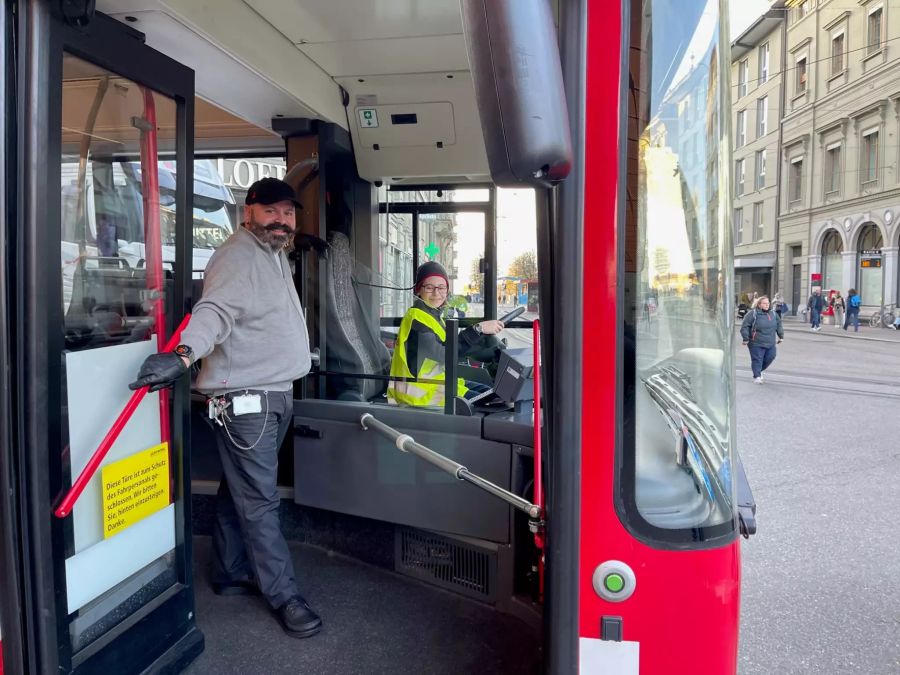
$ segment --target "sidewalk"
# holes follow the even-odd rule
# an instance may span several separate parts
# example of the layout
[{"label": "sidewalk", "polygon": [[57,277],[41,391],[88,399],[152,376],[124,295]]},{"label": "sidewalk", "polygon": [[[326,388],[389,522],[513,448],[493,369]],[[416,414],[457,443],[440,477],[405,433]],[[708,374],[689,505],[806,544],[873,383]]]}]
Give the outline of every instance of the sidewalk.
[{"label": "sidewalk", "polygon": [[883,342],[900,342],[900,332],[888,328],[874,327],[868,326],[868,316],[866,316],[864,323],[861,316],[861,323],[858,334],[851,327],[846,331],[832,325],[823,324],[819,332],[811,332],[809,323],[803,316],[782,316],[784,330],[791,332],[803,332],[814,335]]}]

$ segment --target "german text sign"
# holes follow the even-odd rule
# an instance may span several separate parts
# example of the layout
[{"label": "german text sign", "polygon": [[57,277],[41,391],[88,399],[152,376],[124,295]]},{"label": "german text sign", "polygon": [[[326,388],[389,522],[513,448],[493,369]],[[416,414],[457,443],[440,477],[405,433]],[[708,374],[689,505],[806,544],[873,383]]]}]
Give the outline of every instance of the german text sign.
[{"label": "german text sign", "polygon": [[106,466],[101,469],[103,504],[104,538],[108,538],[168,505],[170,500],[169,479],[169,451],[167,443],[163,443]]}]

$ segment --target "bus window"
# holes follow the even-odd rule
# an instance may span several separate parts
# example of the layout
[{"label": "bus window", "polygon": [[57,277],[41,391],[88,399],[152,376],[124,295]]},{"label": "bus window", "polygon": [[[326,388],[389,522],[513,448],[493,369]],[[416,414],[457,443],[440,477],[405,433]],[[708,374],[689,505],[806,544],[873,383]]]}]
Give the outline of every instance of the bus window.
[{"label": "bus window", "polygon": [[[492,190],[488,188],[441,189],[393,188],[380,187],[379,191],[378,248],[375,260],[359,260],[349,237],[333,231],[328,237],[331,250],[326,265],[326,324],[324,389],[320,382],[319,393],[326,398],[395,402],[396,398],[386,397],[393,359],[403,318],[417,301],[413,288],[416,268],[425,262],[434,261],[443,266],[448,276],[447,302],[440,319],[456,318],[463,329],[486,318],[488,286],[484,271],[495,267],[486,261],[487,242],[494,236],[488,221],[493,212]],[[491,363],[485,363],[491,336],[483,336],[483,344],[459,352],[460,378],[480,386],[492,383]],[[442,407],[437,398],[429,401],[436,407]]]},{"label": "bus window", "polygon": [[[539,318],[539,290],[537,252],[536,203],[534,188],[497,188],[496,212],[497,234],[497,289],[498,315],[503,315],[522,305],[527,311],[519,317],[518,322],[529,322]],[[503,332],[509,346],[515,348],[532,347],[533,335],[531,327],[509,327]]]},{"label": "bus window", "polygon": [[627,523],[641,536],[656,542],[703,542],[733,536],[735,518],[732,481],[733,409],[732,320],[729,297],[733,248],[724,215],[728,210],[728,80],[717,3],[701,0],[673,3],[652,0],[634,15],[640,42],[632,49],[629,100],[628,170],[624,267],[625,367],[624,429],[620,483]]},{"label": "bus window", "polygon": [[[75,479],[99,444],[111,411],[121,409],[123,392],[141,360],[158,349],[150,334],[158,318],[149,299],[157,297],[158,288],[148,288],[144,249],[148,241],[141,198],[139,173],[142,133],[157,140],[157,157],[148,157],[151,164],[175,154],[176,102],[67,53],[63,63],[61,157],[62,194],[61,211],[62,282],[65,311],[60,331],[65,330],[60,408],[56,414],[62,429],[59,449],[66,483]],[[160,424],[160,404],[152,393],[135,414],[123,437],[129,440],[115,445],[73,509],[71,524],[65,528],[65,625],[74,652],[99,639],[183,578],[176,552],[176,514],[167,487],[157,495],[169,504],[120,530],[105,517],[102,472],[138,447],[167,452],[159,444],[172,433]],[[162,298],[165,308],[173,307],[173,276],[165,264],[165,233],[154,252],[163,263]],[[148,197],[170,211],[177,207],[161,173],[158,191]],[[157,126],[145,123],[155,115]],[[169,261],[176,258],[173,244]]]},{"label": "bus window", "polygon": [[378,279],[377,283],[380,287],[380,317],[402,317],[410,303],[410,289],[413,284],[413,217],[411,213],[379,213],[379,240]]}]

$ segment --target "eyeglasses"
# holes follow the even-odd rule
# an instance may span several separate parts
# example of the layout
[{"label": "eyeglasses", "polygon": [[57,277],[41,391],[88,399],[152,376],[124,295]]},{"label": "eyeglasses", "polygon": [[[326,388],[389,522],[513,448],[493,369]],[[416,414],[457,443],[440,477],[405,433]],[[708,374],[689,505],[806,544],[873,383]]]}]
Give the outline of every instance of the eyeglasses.
[{"label": "eyeglasses", "polygon": [[448,287],[443,285],[438,286],[427,284],[422,286],[423,290],[428,293],[434,293],[436,292],[442,294],[446,293],[448,291]]}]

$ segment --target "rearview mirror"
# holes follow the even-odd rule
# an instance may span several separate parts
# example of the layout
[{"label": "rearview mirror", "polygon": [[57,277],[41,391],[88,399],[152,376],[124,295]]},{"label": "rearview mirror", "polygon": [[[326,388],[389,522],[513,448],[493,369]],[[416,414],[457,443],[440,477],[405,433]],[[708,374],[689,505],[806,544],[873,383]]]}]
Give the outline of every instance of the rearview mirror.
[{"label": "rearview mirror", "polygon": [[565,178],[570,172],[573,156],[563,78],[553,17],[548,0],[461,0],[463,27],[482,129],[492,178],[498,186],[524,185],[549,186]]}]

